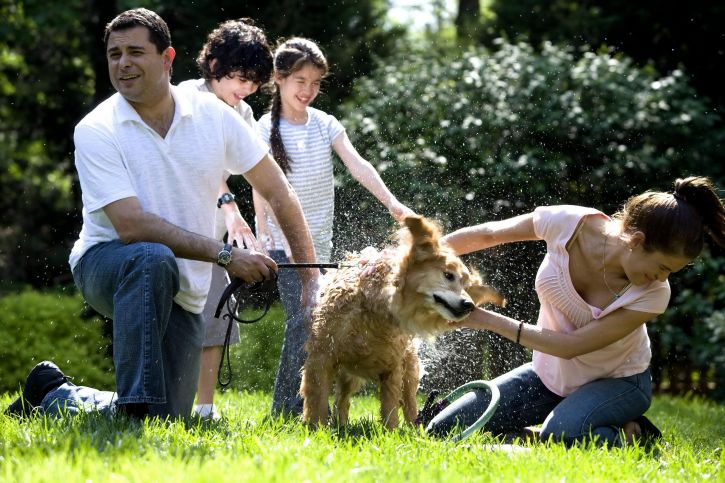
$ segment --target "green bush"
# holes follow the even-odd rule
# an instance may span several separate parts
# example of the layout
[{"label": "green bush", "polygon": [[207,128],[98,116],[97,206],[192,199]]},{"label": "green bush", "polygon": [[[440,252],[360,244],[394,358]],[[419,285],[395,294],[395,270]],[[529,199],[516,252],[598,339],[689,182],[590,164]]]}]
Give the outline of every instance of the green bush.
[{"label": "green bush", "polygon": [[[669,189],[675,177],[693,173],[709,175],[720,181],[725,177],[725,166],[718,162],[725,134],[713,128],[718,118],[687,84],[685,73],[676,71],[666,77],[634,66],[626,57],[589,53],[580,54],[548,43],[539,55],[529,45],[501,43],[499,50],[473,49],[460,54],[453,52],[406,52],[396,61],[383,64],[370,76],[359,81],[343,120],[357,149],[380,169],[392,190],[413,207],[452,226],[518,213],[544,203],[560,202],[581,203],[612,211],[631,195],[648,188]],[[354,183],[347,177],[341,181],[345,190]],[[350,209],[341,193],[343,209]]]},{"label": "green bush", "polygon": [[[672,190],[674,179],[694,174],[710,176],[720,187],[725,187],[725,165],[720,161],[725,132],[717,128],[720,118],[690,86],[685,73],[679,70],[663,76],[649,68],[639,69],[626,56],[579,51],[545,42],[540,53],[527,44],[499,41],[496,49],[401,51],[397,58],[381,64],[371,75],[359,80],[342,119],[355,146],[378,170],[396,196],[421,214],[439,219],[447,230],[528,212],[539,205],[567,203],[595,207],[607,213],[614,213],[628,197],[649,189]],[[511,302],[504,314],[534,323],[538,306],[532,284],[544,248],[542,244],[516,244],[487,250],[471,258]],[[336,246],[341,252],[383,242],[389,227],[384,210],[349,177],[342,177],[337,194],[337,209],[352,222],[337,225]],[[699,311],[722,310],[722,304],[698,305],[696,294],[702,281],[693,274],[674,287],[672,306],[694,314],[693,320],[719,325],[717,313]],[[527,354],[487,333],[488,373],[494,376],[518,363]],[[687,353],[690,358],[710,352],[703,336],[697,335]],[[725,293],[723,277],[709,274],[707,296]],[[665,355],[675,347],[661,338]],[[721,254],[712,261],[718,267],[725,265]],[[360,232],[371,238],[361,240]]]},{"label": "green bush", "polygon": [[14,391],[21,387],[30,369],[39,362],[46,359],[56,362],[66,374],[73,376],[75,384],[110,389],[114,387],[112,362],[107,355],[108,341],[102,334],[102,321],[97,318],[85,320],[80,316],[83,310],[82,298],[73,290],[64,289],[56,292],[36,292],[28,290],[15,294],[6,295],[0,298],[0,316],[2,320],[0,327],[0,358],[2,366],[0,373],[0,392]]},{"label": "green bush", "polygon": [[[73,383],[104,389],[114,389],[113,366],[109,351],[110,340],[104,335],[104,322],[99,318],[84,320],[82,314],[84,307],[81,297],[72,289],[63,289],[56,292],[38,292],[27,290],[20,293],[6,295],[0,299],[0,312],[2,319],[0,326],[0,392],[15,391],[21,386],[31,368],[40,361],[48,359],[57,363],[64,372],[74,377]],[[285,312],[279,304],[275,304],[264,318],[255,324],[241,325],[241,343],[231,347],[232,388],[242,390],[272,390],[284,331]]]},{"label": "green bush", "polygon": [[674,393],[681,393],[690,391],[711,396],[716,400],[725,401],[725,323],[725,257],[714,257],[707,251],[690,267],[670,277],[673,293],[670,309],[659,317],[657,323],[649,325],[648,329],[652,341],[653,363],[653,379],[662,390]]},{"label": "green bush", "polygon": [[[273,387],[280,355],[285,326],[285,312],[281,305],[274,304],[267,315],[258,322],[251,324],[240,324],[240,344],[232,346],[230,351],[232,376],[230,388],[248,391],[254,390],[271,391]],[[228,373],[224,368],[223,377]]]}]

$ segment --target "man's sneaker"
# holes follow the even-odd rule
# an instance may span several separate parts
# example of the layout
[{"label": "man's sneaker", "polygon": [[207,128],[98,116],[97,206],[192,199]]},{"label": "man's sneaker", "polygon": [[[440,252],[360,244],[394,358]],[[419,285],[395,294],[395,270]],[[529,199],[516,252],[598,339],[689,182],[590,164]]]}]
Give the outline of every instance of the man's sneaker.
[{"label": "man's sneaker", "polygon": [[68,381],[68,377],[52,362],[48,361],[43,361],[35,366],[28,375],[21,395],[9,405],[5,412],[8,414],[15,415],[20,417],[29,416],[35,408],[39,406],[47,393]]}]

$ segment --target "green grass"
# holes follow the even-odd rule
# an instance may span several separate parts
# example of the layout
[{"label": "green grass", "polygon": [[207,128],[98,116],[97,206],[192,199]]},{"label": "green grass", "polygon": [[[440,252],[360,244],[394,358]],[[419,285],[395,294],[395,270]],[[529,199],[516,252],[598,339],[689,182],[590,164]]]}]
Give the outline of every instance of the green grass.
[{"label": "green grass", "polygon": [[[383,430],[376,420],[377,402],[373,397],[358,397],[353,400],[352,422],[346,431],[325,429],[311,430],[298,422],[267,418],[270,394],[263,392],[243,393],[229,391],[219,395],[217,401],[224,415],[222,421],[190,424],[111,420],[98,415],[88,415],[66,420],[39,418],[23,422],[0,414],[0,481],[115,481],[262,481],[266,482],[319,481],[453,481],[552,481],[725,481],[721,472],[725,437],[725,407],[697,399],[657,397],[648,413],[664,430],[666,441],[654,454],[637,447],[609,450],[594,447],[567,449],[560,445],[521,443],[524,450],[511,452],[496,448],[494,439],[480,433],[458,444],[427,438],[411,427],[391,432]],[[0,397],[3,408],[9,403],[14,393]]]}]

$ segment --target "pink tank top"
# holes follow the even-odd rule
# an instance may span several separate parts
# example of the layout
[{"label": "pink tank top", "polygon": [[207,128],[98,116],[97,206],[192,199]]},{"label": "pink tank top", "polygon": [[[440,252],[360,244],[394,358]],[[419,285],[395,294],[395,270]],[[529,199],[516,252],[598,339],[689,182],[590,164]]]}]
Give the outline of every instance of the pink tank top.
[{"label": "pink tank top", "polygon": [[[569,256],[567,246],[577,235],[580,224],[586,216],[598,216],[610,219],[607,215],[594,209],[568,205],[537,208],[534,213],[534,228],[536,235],[547,243],[547,253],[537,272],[535,284],[540,303],[537,325],[543,328],[565,333],[573,331],[620,308],[658,314],[663,313],[667,307],[670,296],[669,282],[654,282],[646,287],[630,286],[617,298],[601,309],[585,302],[574,288],[569,271]],[[601,349],[568,360],[535,351],[533,355],[533,368],[544,384],[553,392],[561,396],[566,396],[585,384],[597,379],[623,377],[640,373],[648,368],[651,357],[650,344],[645,323],[627,336]]]}]

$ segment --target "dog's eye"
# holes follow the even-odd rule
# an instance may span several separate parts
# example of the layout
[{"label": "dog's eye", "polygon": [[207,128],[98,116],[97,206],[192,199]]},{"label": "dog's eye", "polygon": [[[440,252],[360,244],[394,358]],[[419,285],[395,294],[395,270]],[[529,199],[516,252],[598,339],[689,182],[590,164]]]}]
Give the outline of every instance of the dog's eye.
[{"label": "dog's eye", "polygon": [[444,277],[449,281],[453,281],[455,280],[455,276],[453,273],[449,272],[444,272]]}]

